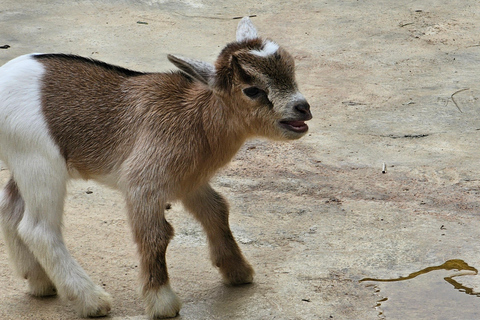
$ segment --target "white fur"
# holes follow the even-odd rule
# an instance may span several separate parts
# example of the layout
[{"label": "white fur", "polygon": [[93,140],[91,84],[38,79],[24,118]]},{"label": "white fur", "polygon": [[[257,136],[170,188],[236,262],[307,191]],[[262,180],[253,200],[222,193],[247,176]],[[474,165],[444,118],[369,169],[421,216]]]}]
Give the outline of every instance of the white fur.
[{"label": "white fur", "polygon": [[[9,221],[6,216],[2,220],[2,226],[12,258],[19,273],[28,278],[31,292],[37,295],[48,295],[54,292],[54,284],[59,291],[75,303],[80,314],[84,316],[96,316],[105,315],[110,309],[110,297],[103,289],[93,283],[85,272],[70,255],[65,247],[61,231],[63,209],[68,173],[65,161],[51,137],[41,110],[41,80],[44,73],[44,67],[29,55],[25,55],[11,61],[0,68],[0,142],[0,158],[8,166],[26,204],[21,221]],[[9,203],[3,194],[2,209],[8,209]]]},{"label": "white fur", "polygon": [[181,302],[171,288],[169,283],[167,283],[158,290],[154,291],[149,291],[144,294],[144,298],[146,305],[146,310],[148,315],[151,319],[162,318],[169,318],[174,317],[178,314],[181,307]]},{"label": "white fur", "polygon": [[236,39],[239,43],[240,42],[248,40],[252,40],[258,38],[258,34],[256,29],[249,17],[243,17],[240,22],[237,28],[236,35]]},{"label": "white fur", "polygon": [[251,50],[250,53],[261,57],[267,57],[276,53],[279,48],[278,44],[275,43],[275,42],[268,40],[266,40],[263,44],[263,46],[261,50]]},{"label": "white fur", "polygon": [[293,103],[297,103],[301,101],[306,101],[306,99],[302,93],[298,91],[295,94],[291,95],[290,101]]},{"label": "white fur", "polygon": [[0,225],[2,228],[8,253],[13,263],[14,268],[20,277],[27,278],[29,279],[29,283],[30,293],[35,296],[50,296],[56,294],[56,288],[50,279],[46,274],[44,270],[23,241],[18,234],[17,229],[21,212],[19,211],[21,206],[18,207],[18,201],[12,202],[8,202],[3,191],[1,192],[0,209],[2,211],[14,212],[14,218],[8,218],[0,214]]}]

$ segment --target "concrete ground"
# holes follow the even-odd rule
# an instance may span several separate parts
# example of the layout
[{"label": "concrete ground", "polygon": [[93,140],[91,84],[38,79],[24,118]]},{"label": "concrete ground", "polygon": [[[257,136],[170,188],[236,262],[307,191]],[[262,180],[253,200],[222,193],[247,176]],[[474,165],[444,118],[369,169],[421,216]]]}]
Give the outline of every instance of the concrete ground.
[{"label": "concrete ground", "polygon": [[[0,63],[30,52],[58,52],[79,54],[141,71],[165,71],[173,68],[166,59],[166,53],[175,53],[212,62],[225,44],[234,40],[237,17],[252,15],[259,32],[287,48],[296,57],[298,84],[311,104],[314,116],[307,137],[294,143],[275,143],[259,140],[249,141],[228,167],[219,173],[212,184],[230,199],[232,230],[256,271],[255,283],[240,287],[225,287],[208,259],[205,237],[197,223],[176,203],[167,215],[177,232],[167,252],[172,285],[184,302],[179,319],[479,319],[480,278],[475,270],[480,267],[480,165],[479,75],[480,71],[480,6],[477,0],[433,0],[259,1],[168,0],[106,1],[1,0],[0,9],[0,48]],[[111,319],[144,319],[144,309],[138,294],[136,251],[126,222],[124,203],[118,193],[92,182],[73,182],[69,189],[65,218],[65,238],[70,251],[96,282],[104,286],[114,297]],[[0,319],[77,319],[71,304],[59,298],[38,299],[28,296],[25,280],[16,278],[8,263],[4,242],[0,240]],[[8,170],[0,173],[3,182],[8,176]],[[366,278],[391,281],[359,281]]]}]

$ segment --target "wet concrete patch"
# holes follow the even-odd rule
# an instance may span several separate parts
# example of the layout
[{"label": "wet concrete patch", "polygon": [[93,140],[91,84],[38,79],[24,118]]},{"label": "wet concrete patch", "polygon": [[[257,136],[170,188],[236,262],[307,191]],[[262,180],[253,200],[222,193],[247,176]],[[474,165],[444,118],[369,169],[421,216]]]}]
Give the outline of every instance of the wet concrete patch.
[{"label": "wet concrete patch", "polygon": [[478,270],[459,259],[447,260],[441,265],[428,267],[403,277],[387,279],[366,278],[359,280],[376,289],[379,299],[375,307],[379,313],[379,319],[478,319],[480,315],[480,293],[473,288],[467,286],[458,281],[459,277],[478,275]]}]

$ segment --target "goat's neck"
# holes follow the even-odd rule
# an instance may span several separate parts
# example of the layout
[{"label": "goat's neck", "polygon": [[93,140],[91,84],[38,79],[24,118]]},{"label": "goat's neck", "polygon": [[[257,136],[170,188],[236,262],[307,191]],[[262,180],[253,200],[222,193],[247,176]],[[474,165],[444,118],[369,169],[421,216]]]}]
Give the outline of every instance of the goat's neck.
[{"label": "goat's neck", "polygon": [[222,166],[229,162],[241,147],[249,135],[247,128],[244,122],[244,118],[235,106],[228,105],[228,101],[219,97],[210,90],[205,88],[198,92],[201,101],[209,101],[203,103],[199,108],[202,114],[202,121],[208,143],[210,155],[217,161],[219,166]]}]

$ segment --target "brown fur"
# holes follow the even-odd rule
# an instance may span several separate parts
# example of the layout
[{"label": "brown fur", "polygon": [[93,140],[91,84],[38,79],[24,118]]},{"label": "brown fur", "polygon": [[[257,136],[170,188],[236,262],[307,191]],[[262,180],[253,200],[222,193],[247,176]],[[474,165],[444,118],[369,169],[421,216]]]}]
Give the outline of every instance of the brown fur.
[{"label": "brown fur", "polygon": [[[173,234],[173,229],[163,217],[162,211],[167,200],[181,199],[190,204],[187,208],[195,213],[208,199],[193,200],[189,194],[207,182],[217,169],[227,164],[246,139],[252,133],[231,125],[236,119],[210,90],[181,73],[161,74],[126,75],[113,69],[80,60],[76,57],[52,56],[39,59],[46,67],[43,108],[49,129],[71,169],[78,171],[83,178],[90,178],[113,173],[122,167],[120,173],[129,182],[125,189],[130,222],[140,252],[144,290],[154,290],[166,283],[168,279],[165,257],[165,250]],[[202,218],[207,212],[195,215],[206,228],[214,250],[222,252],[212,254],[214,264],[227,273],[237,265],[224,256],[239,257],[240,261],[244,260],[228,226],[228,209],[222,197],[222,208],[218,210],[222,231],[219,239],[215,239],[215,223],[208,223]],[[101,82],[104,94],[99,95],[97,89],[90,84]],[[217,195],[213,195],[212,215],[216,212]],[[225,248],[216,249],[214,243],[224,244]],[[243,281],[234,277],[230,282],[239,283]],[[252,270],[248,263],[243,262],[247,269]]]},{"label": "brown fur", "polygon": [[[209,180],[217,170],[228,163],[248,137],[263,136],[275,139],[296,139],[303,135],[281,129],[278,122],[283,119],[305,121],[311,118],[310,113],[299,113],[295,106],[306,101],[296,101],[297,86],[295,82],[293,58],[281,47],[273,56],[257,57],[248,52],[253,49],[261,50],[263,42],[259,39],[229,44],[221,53],[216,63],[215,81],[201,81],[182,72],[166,73],[139,73],[92,60],[69,55],[38,55],[34,57],[45,66],[42,106],[50,133],[60,150],[72,175],[78,174],[82,177],[98,179],[118,187],[125,195],[129,219],[141,258],[141,269],[144,296],[168,284],[168,277],[165,252],[174,231],[163,215],[166,202],[179,199],[204,227],[208,238],[212,263],[219,268],[226,282],[233,284],[252,282],[253,270],[242,254],[230,230],[228,220],[229,211],[227,201],[209,186]],[[247,97],[242,90],[254,85],[266,93],[256,98]]]}]

